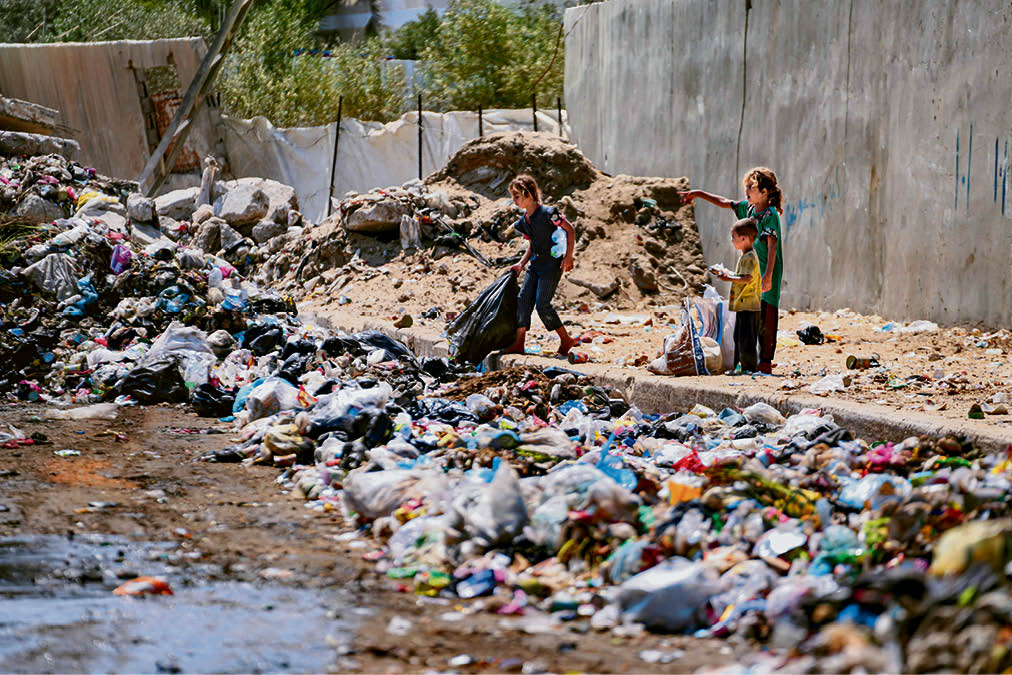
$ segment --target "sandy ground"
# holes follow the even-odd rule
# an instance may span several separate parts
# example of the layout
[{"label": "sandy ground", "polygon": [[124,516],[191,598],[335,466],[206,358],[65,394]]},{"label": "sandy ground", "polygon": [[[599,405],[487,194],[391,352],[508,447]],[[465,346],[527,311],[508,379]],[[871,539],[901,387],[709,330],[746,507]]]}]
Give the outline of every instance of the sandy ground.
[{"label": "sandy ground", "polygon": [[[27,434],[43,434],[47,443],[0,448],[0,537],[34,534],[98,533],[123,535],[141,541],[179,541],[184,552],[179,565],[192,567],[187,576],[207,574],[214,579],[290,585],[318,589],[339,588],[351,593],[353,606],[333,607],[335,616],[370,609],[357,633],[334,645],[333,672],[417,672],[425,670],[451,670],[450,660],[466,654],[473,663],[456,666],[457,672],[570,672],[684,672],[732,661],[751,647],[719,641],[647,634],[623,637],[592,632],[584,618],[546,632],[528,632],[521,617],[501,617],[481,610],[481,602],[422,597],[395,591],[396,581],[379,576],[362,555],[374,549],[370,541],[358,542],[339,536],[347,530],[339,514],[308,511],[302,498],[286,494],[277,481],[277,468],[194,462],[202,452],[227,446],[232,440],[225,425],[197,417],[179,407],[162,405],[141,409],[121,409],[118,419],[77,422],[46,420],[43,406],[7,405],[0,416]],[[406,635],[393,635],[386,629],[394,617],[406,618],[413,625]],[[669,664],[649,663],[639,656],[644,649],[674,658]],[[60,457],[53,453],[67,448],[81,451],[79,456]],[[284,644],[286,630],[278,626],[278,641]]]}]

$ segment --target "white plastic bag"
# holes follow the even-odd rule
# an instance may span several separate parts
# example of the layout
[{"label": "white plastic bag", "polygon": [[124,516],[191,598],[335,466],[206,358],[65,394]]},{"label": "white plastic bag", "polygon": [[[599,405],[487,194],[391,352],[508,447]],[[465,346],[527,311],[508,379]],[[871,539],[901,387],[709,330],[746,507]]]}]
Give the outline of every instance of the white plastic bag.
[{"label": "white plastic bag", "polygon": [[249,412],[251,421],[272,415],[281,411],[294,409],[299,406],[299,390],[287,381],[279,377],[270,377],[253,389],[246,401],[246,408]]},{"label": "white plastic bag", "polygon": [[703,622],[704,617],[700,616],[704,606],[712,596],[725,590],[715,570],[701,562],[693,562],[683,558],[669,558],[658,565],[636,575],[624,582],[619,588],[617,594],[619,605],[629,620],[645,624],[649,628],[656,628],[672,632],[683,631]]}]

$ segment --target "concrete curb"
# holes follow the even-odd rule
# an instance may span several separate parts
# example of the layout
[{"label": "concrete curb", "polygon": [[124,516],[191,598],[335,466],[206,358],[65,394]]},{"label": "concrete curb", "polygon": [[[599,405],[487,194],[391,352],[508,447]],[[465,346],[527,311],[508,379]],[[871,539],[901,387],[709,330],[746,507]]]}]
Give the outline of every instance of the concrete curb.
[{"label": "concrete curb", "polygon": [[[912,436],[940,437],[949,434],[969,437],[980,449],[990,452],[1004,451],[1012,445],[1012,431],[1005,431],[985,422],[968,419],[964,421],[941,419],[919,411],[897,411],[879,405],[794,393],[756,393],[736,391],[733,385],[709,383],[702,377],[669,377],[654,375],[642,370],[633,370],[598,364],[581,364],[576,367],[557,359],[527,355],[509,355],[501,358],[503,366],[529,365],[543,367],[556,366],[569,368],[592,377],[600,384],[620,391],[626,400],[646,412],[687,411],[698,403],[719,411],[727,406],[740,409],[758,402],[768,403],[786,415],[806,409],[817,409],[832,416],[837,423],[870,442],[880,440],[897,442]],[[336,327],[351,331],[379,330],[403,342],[420,356],[448,356],[448,343],[434,331],[425,329],[396,329],[388,322],[363,317],[357,321],[330,322]]]}]

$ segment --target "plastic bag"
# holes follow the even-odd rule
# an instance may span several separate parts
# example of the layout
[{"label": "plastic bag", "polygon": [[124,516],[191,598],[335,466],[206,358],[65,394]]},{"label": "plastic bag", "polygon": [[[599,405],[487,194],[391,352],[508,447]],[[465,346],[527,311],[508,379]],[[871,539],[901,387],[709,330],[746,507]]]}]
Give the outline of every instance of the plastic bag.
[{"label": "plastic bag", "polygon": [[145,363],[134,368],[118,383],[116,388],[119,393],[129,395],[139,403],[144,405],[162,402],[183,402],[187,400],[188,394],[178,368],[176,359],[166,355],[163,359]]},{"label": "plastic bag", "polygon": [[683,558],[671,558],[625,581],[618,589],[617,598],[620,607],[628,619],[644,624],[648,627],[671,631],[684,631],[706,621],[703,615],[705,605],[712,596],[724,590],[723,585],[714,570],[700,562],[693,562]]},{"label": "plastic bag", "polygon": [[708,364],[708,369],[712,372],[721,372],[733,369],[734,365],[734,333],[736,313],[730,311],[728,301],[724,300],[712,286],[707,285],[704,291],[704,299],[712,300],[718,304],[718,316],[720,323],[718,332],[719,336],[711,336],[720,345],[721,363],[720,369],[711,369]]},{"label": "plastic bag", "polygon": [[193,388],[190,397],[191,405],[198,416],[207,417],[224,417],[232,414],[232,407],[235,401],[235,393],[204,383]]},{"label": "plastic bag", "polygon": [[485,548],[490,548],[500,543],[508,542],[521,533],[529,521],[517,474],[507,462],[501,462],[491,483],[473,482],[461,484],[451,501],[450,526],[460,532],[466,533],[473,541]]},{"label": "plastic bag", "polygon": [[419,222],[415,218],[408,215],[402,215],[400,223],[400,240],[402,249],[421,248],[420,227]]},{"label": "plastic bag", "polygon": [[246,401],[246,408],[250,414],[250,421],[269,416],[281,411],[294,409],[299,406],[299,390],[284,379],[277,377],[269,377],[251,391]]},{"label": "plastic bag", "polygon": [[442,494],[447,490],[447,480],[441,473],[394,469],[370,472],[361,470],[352,471],[344,481],[342,494],[346,507],[364,521],[371,521],[390,514],[409,499]]},{"label": "plastic bag", "polygon": [[730,340],[731,363],[733,363],[733,330],[729,338],[724,331],[728,322],[726,304],[718,297],[685,298],[681,315],[681,325],[675,333],[664,338],[661,356],[647,366],[648,370],[657,374],[680,376],[716,374],[725,369],[727,347],[724,343]]},{"label": "plastic bag", "polygon": [[117,415],[118,407],[115,403],[101,403],[97,404],[65,410],[58,410],[46,413],[48,417],[55,419],[85,420],[88,419],[105,419],[110,420],[115,419]]},{"label": "plastic bag", "polygon": [[470,363],[479,363],[491,352],[508,347],[515,341],[518,324],[517,315],[517,302],[519,291],[516,274],[511,270],[501,276],[481,293],[475,301],[469,306],[447,327],[446,334],[449,340],[449,350],[451,358]]}]

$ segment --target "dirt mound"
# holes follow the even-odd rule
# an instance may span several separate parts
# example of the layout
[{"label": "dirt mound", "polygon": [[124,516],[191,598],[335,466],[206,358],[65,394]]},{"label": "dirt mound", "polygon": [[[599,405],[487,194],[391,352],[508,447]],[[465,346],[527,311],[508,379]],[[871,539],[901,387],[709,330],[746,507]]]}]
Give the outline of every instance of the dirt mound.
[{"label": "dirt mound", "polygon": [[[468,305],[479,292],[522,256],[528,243],[513,229],[519,213],[508,196],[508,181],[520,172],[529,172],[540,182],[546,205],[558,207],[574,225],[576,233],[574,269],[558,287],[555,305],[561,311],[584,311],[595,308],[635,311],[680,303],[682,297],[700,294],[708,278],[692,207],[681,202],[677,192],[689,188],[688,178],[609,176],[597,170],[575,146],[550,134],[523,132],[496,134],[467,143],[443,169],[418,182],[345,196],[333,216],[262,262],[257,281],[299,296],[321,297],[364,315],[391,320],[410,313],[414,320],[443,322]],[[402,249],[400,233],[413,220],[417,226],[417,242]]]},{"label": "dirt mound", "polygon": [[558,198],[589,186],[600,174],[576,146],[554,135],[537,132],[502,132],[476,139],[465,144],[450,160],[446,166],[428,177],[425,183],[432,185],[449,180],[466,189],[493,200],[508,196],[508,184],[513,177],[521,173],[528,173],[534,176],[545,194]]}]

